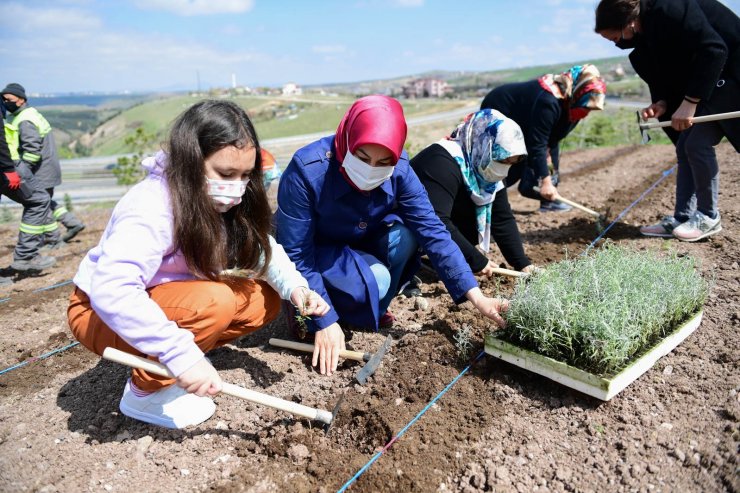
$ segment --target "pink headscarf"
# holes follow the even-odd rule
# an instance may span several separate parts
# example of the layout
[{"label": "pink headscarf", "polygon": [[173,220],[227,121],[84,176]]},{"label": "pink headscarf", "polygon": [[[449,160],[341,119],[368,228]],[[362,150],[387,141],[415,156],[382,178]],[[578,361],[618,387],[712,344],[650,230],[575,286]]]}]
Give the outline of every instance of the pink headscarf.
[{"label": "pink headscarf", "polygon": [[380,95],[372,95],[358,99],[349,109],[338,126],[335,138],[336,158],[341,164],[348,151],[353,153],[361,146],[367,144],[381,145],[392,153],[395,165],[400,158],[407,133],[407,128],[401,104],[395,99]]}]

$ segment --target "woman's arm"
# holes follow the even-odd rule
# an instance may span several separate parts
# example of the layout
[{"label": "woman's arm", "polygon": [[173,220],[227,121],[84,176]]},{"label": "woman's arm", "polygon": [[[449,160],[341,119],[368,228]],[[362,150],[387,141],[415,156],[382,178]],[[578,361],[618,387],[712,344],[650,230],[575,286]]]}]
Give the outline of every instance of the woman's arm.
[{"label": "woman's arm", "polygon": [[294,157],[281,177],[278,193],[278,209],[276,214],[277,230],[277,240],[283,247],[285,252],[308,283],[308,286],[329,304],[330,309],[324,316],[312,319],[320,330],[338,322],[338,315],[332,306],[321,275],[315,267],[315,250],[314,245],[315,223],[315,205],[316,198],[308,186],[306,178],[300,173],[298,157]]},{"label": "woman's arm", "polygon": [[119,203],[101,244],[101,252],[90,280],[89,296],[92,307],[101,320],[133,347],[145,354],[155,356],[177,376],[194,366],[203,357],[203,353],[194,342],[193,335],[190,331],[180,329],[175,322],[169,320],[157,303],[152,300],[146,290],[148,284],[158,271],[165,255],[172,246],[172,224],[164,211],[157,211],[150,201],[138,196],[129,195]]}]

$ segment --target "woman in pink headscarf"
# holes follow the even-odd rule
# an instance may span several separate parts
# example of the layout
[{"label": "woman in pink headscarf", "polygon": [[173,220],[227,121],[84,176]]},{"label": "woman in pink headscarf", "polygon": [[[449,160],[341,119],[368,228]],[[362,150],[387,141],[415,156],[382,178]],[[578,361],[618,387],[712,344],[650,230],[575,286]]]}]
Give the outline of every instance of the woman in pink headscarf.
[{"label": "woman in pink headscarf", "polygon": [[277,238],[310,285],[332,307],[327,314],[308,321],[298,337],[315,337],[314,365],[320,364],[320,372],[330,374],[336,369],[339,349],[344,349],[344,335],[340,323],[374,329],[392,325],[394,317],[387,311],[393,297],[418,268],[420,250],[427,254],[455,302],[470,300],[480,312],[503,325],[500,311],[505,308],[505,301],[483,295],[462,253],[433,209],[422,185],[409,165],[407,154],[403,150],[407,130],[402,108],[398,101],[387,96],[374,95],[357,100],[342,119],[335,135],[325,137],[297,151],[281,178],[278,195]]}]

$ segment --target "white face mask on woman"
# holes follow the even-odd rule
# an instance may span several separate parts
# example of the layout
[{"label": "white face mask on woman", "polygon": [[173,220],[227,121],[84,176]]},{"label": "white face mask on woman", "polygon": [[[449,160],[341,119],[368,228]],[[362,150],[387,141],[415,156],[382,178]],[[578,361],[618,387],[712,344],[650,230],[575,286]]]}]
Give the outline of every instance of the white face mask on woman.
[{"label": "white face mask on woman", "polygon": [[485,169],[479,168],[478,172],[486,181],[490,183],[494,183],[502,180],[507,177],[511,165],[496,161],[492,161]]},{"label": "white face mask on woman", "polygon": [[234,206],[240,204],[243,196],[250,179],[242,180],[219,180],[206,177],[208,188],[207,193],[212,199],[217,210],[222,213],[226,212]]},{"label": "white face mask on woman", "polygon": [[381,166],[373,167],[358,158],[348,151],[342,164],[348,176],[355,186],[361,190],[368,191],[378,187],[392,176],[395,166]]}]

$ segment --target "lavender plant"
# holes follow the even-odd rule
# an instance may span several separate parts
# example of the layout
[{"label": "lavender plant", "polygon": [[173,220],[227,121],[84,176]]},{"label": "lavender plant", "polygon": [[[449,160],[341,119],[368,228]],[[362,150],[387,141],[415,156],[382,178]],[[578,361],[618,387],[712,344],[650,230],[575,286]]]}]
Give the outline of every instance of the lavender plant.
[{"label": "lavender plant", "polygon": [[656,252],[632,251],[610,243],[592,254],[555,263],[517,285],[506,316],[507,326],[499,337],[523,347],[594,373],[606,374],[618,371],[636,354],[677,327],[702,307],[708,292],[708,283],[699,275],[697,262],[694,258],[671,253],[662,257]]}]

